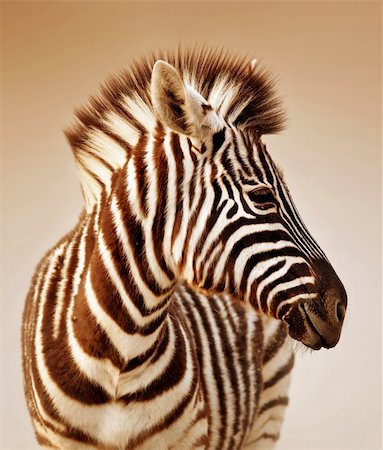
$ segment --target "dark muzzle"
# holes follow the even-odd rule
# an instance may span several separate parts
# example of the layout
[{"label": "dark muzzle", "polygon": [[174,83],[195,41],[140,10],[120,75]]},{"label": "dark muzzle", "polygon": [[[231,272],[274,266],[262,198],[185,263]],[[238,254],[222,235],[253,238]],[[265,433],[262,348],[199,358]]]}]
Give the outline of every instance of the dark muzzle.
[{"label": "dark muzzle", "polygon": [[325,260],[316,260],[311,262],[316,274],[318,288],[318,294],[314,299],[296,304],[292,308],[286,316],[285,320],[289,327],[289,334],[294,338],[300,341],[307,346],[316,350],[323,347],[328,348],[332,348],[338,343],[340,336],[347,306],[347,296],[343,285],[330,264]]}]

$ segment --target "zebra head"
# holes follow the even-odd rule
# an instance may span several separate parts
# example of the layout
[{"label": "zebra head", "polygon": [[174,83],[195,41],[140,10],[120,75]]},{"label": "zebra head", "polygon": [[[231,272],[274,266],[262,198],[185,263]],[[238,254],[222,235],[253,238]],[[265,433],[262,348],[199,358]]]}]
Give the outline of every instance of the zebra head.
[{"label": "zebra head", "polygon": [[[223,84],[206,98],[184,79],[175,67],[163,61],[157,61],[153,68],[151,88],[152,103],[157,117],[165,129],[169,130],[169,141],[174,157],[177,174],[173,176],[177,194],[173,213],[168,210],[168,215],[174,214],[174,229],[168,246],[170,255],[182,279],[194,288],[210,293],[226,293],[265,314],[285,322],[291,337],[314,349],[334,347],[339,340],[347,303],[345,289],[326,257],[304,225],[295,207],[283,178],[261,140],[261,136],[254,127],[238,126],[239,108],[225,115],[221,113],[228,95]],[[227,83],[226,90],[234,89]]]}]

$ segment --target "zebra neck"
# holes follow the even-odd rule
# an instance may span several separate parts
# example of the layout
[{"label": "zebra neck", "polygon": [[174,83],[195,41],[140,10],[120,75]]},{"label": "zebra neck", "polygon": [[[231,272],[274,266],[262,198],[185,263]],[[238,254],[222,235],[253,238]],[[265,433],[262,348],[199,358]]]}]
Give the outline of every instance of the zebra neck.
[{"label": "zebra neck", "polygon": [[[120,368],[127,367],[133,359],[141,358],[149,352],[153,352],[160,344],[165,333],[169,306],[175,285],[175,279],[160,250],[158,231],[158,219],[155,226],[147,220],[140,220],[135,213],[128,194],[126,170],[121,170],[113,181],[110,194],[104,192],[84,232],[87,236],[87,241],[93,241],[82,280],[82,287],[79,291],[74,310],[76,317],[75,327],[94,331],[92,346],[97,347],[99,356],[109,358]],[[92,324],[88,311],[84,311],[84,305],[88,305],[98,324]],[[102,329],[102,333],[97,332],[97,326]]]}]

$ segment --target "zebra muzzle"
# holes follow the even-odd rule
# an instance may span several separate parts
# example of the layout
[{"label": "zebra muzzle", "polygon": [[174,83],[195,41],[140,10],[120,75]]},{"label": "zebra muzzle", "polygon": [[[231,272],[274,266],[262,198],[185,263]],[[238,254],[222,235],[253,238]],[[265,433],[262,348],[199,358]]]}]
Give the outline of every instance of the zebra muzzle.
[{"label": "zebra muzzle", "polygon": [[305,320],[306,328],[309,328],[310,332],[320,338],[320,347],[331,348],[337,344],[340,338],[344,316],[345,316],[345,308],[339,301],[336,306],[331,308],[331,312],[326,310],[326,319],[323,319],[316,314],[314,310],[311,309],[309,304],[303,304],[301,307]]},{"label": "zebra muzzle", "polygon": [[334,347],[338,342],[340,338],[343,321],[345,314],[345,307],[340,300],[336,305],[328,309],[323,306],[323,302],[318,301],[302,302],[293,306],[283,320],[287,323],[289,335],[293,338],[301,342],[308,347],[315,350],[319,350],[323,347],[328,349]]}]

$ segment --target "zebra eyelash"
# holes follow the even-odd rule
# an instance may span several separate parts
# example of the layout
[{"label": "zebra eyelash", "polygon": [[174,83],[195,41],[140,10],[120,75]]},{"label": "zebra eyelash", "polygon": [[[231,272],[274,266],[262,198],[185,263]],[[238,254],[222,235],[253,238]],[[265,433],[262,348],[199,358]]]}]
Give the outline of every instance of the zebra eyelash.
[{"label": "zebra eyelash", "polygon": [[275,195],[273,191],[270,187],[266,186],[258,186],[257,188],[253,189],[247,193],[249,199],[259,207],[262,209],[267,209],[273,206],[277,206],[278,202]]}]

